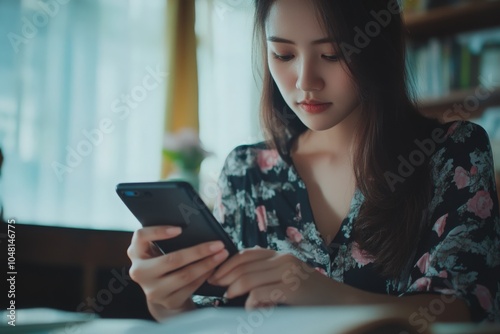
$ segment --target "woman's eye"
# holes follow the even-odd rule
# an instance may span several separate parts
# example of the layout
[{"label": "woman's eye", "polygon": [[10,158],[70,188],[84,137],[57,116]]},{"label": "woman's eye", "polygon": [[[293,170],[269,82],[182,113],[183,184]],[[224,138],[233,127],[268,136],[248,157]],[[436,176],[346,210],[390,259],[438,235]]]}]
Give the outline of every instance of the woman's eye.
[{"label": "woman's eye", "polygon": [[336,62],[334,61],[339,61],[339,57],[336,55],[323,55],[323,58],[329,61]]},{"label": "woman's eye", "polygon": [[293,55],[282,55],[275,53],[273,53],[273,57],[278,60],[285,62],[289,61],[293,59]]}]

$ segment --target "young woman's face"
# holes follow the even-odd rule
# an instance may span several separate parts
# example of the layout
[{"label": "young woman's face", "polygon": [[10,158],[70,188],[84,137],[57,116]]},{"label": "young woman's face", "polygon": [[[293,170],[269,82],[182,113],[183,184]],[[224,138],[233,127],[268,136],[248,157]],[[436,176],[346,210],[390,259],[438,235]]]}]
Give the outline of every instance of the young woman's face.
[{"label": "young woman's face", "polygon": [[271,8],[266,25],[266,30],[268,61],[270,72],[287,104],[308,128],[315,131],[320,131],[329,129],[338,124],[348,116],[361,108],[355,85],[346,69],[337,56],[334,48],[326,33],[322,30],[315,14],[315,10],[309,1],[299,0],[277,0]]}]

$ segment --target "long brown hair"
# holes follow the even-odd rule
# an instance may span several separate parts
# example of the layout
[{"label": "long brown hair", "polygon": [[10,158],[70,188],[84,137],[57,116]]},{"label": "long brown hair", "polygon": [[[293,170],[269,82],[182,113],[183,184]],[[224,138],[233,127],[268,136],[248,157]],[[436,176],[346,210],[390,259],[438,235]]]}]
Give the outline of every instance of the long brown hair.
[{"label": "long brown hair", "polygon": [[[408,89],[405,53],[405,39],[402,20],[397,0],[308,0],[313,3],[320,23],[329,37],[336,42],[337,51],[357,87],[361,102],[364,121],[356,135],[354,155],[354,170],[357,187],[365,197],[354,225],[354,238],[359,247],[373,256],[375,266],[383,276],[398,278],[418,245],[419,238],[427,224],[425,210],[430,199],[431,179],[427,160],[410,175],[394,187],[387,179],[387,172],[397,173],[401,155],[405,159],[416,147],[414,141],[429,138],[432,129],[439,125],[436,121],[427,119],[420,115]],[[261,71],[263,82],[261,101],[261,120],[264,131],[271,147],[276,148],[284,160],[292,164],[289,152],[293,140],[307,129],[286,104],[267,67],[267,49],[265,31],[265,24],[274,0],[256,0],[254,40],[262,51],[263,65]],[[369,43],[355,43],[361,31],[369,38]],[[381,18],[382,10],[390,15]]]}]

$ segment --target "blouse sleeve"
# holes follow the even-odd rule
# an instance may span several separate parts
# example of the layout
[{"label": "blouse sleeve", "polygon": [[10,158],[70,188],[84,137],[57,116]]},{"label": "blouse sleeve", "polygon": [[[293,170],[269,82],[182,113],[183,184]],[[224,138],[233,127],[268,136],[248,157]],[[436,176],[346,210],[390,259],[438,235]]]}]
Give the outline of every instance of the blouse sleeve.
[{"label": "blouse sleeve", "polygon": [[477,125],[467,122],[456,122],[448,128],[445,141],[431,158],[431,166],[435,188],[429,211],[432,228],[427,236],[422,239],[416,255],[416,261],[410,275],[410,286],[404,294],[428,292],[454,296],[443,296],[433,305],[429,305],[429,310],[438,312],[448,303],[457,298],[463,299],[469,307],[473,321],[500,321],[500,221],[493,163],[491,149],[488,137],[484,130]]}]

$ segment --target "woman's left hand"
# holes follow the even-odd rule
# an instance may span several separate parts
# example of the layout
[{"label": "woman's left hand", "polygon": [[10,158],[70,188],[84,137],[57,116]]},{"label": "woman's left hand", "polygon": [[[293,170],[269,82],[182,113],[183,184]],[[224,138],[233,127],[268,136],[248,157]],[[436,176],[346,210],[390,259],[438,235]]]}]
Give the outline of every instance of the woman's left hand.
[{"label": "woman's left hand", "polygon": [[228,287],[225,297],[232,298],[249,294],[245,304],[246,309],[272,306],[277,304],[300,305],[310,305],[333,304],[326,292],[333,290],[334,286],[340,284],[322,274],[291,254],[281,254],[273,250],[258,248],[244,250],[232,257],[220,266],[208,280],[210,284]]}]

